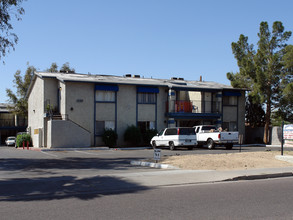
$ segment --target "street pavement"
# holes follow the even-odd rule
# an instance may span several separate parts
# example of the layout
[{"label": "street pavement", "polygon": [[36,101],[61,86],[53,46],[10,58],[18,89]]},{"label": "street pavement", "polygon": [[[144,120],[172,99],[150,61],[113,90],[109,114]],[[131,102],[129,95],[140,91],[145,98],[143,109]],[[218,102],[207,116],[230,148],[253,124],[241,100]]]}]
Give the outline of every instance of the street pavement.
[{"label": "street pavement", "polygon": [[[293,176],[293,156],[283,156],[279,155],[281,156],[276,156],[276,159],[283,160],[292,163],[292,166],[279,168],[248,169],[242,170],[227,170],[223,171],[213,170],[183,170],[173,167],[169,165],[165,165],[158,163],[151,163],[134,160],[130,160],[130,164],[137,167],[143,166],[156,168],[156,170],[151,170],[147,172],[141,172],[138,169],[137,172],[123,173],[119,173],[105,174],[105,176],[110,176],[119,178],[129,182],[133,182],[147,187],[159,186],[178,185],[187,184],[210,183],[222,181],[250,180],[257,179],[275,178],[282,177],[286,177]],[[85,149],[77,148],[79,149],[74,148],[66,150],[77,150],[81,151],[86,150],[93,150],[93,148]],[[62,151],[65,149],[44,149],[42,151]],[[148,149],[146,148],[132,148],[128,149],[122,149],[125,150],[137,150]],[[103,148],[95,148],[95,150],[110,150],[104,146]],[[270,146],[269,147],[279,148],[280,146]],[[41,150],[39,149],[33,149],[36,150]],[[115,149],[118,150],[123,150],[121,149]]]},{"label": "street pavement", "polygon": [[[132,192],[150,189],[160,187],[165,187],[177,185],[203,184],[227,181],[252,180],[270,178],[289,177],[293,177],[293,157],[279,157],[292,163],[292,167],[237,170],[218,171],[214,170],[183,170],[168,166],[164,168],[159,164],[155,164],[158,168],[150,168],[154,163],[144,164],[147,168],[141,167],[140,160],[133,159],[130,155],[138,155],[143,153],[152,154],[152,149],[145,152],[139,151],[123,151],[118,152],[104,148],[94,148],[92,152],[88,149],[54,149],[50,150],[46,149],[42,154],[37,154],[42,149],[33,149],[27,150],[19,149],[15,152],[18,156],[14,158],[2,159],[0,174],[0,201],[20,201],[30,199],[39,199],[51,197],[59,197],[66,198],[68,197],[89,194],[93,196],[124,192]],[[30,157],[35,155],[37,158],[32,159],[22,158],[16,159],[19,163],[26,165],[21,169],[14,164],[16,158],[21,156]],[[85,158],[73,157],[73,155],[84,152]],[[47,159],[46,157],[56,157],[53,159]],[[106,153],[111,153],[111,159]],[[121,155],[128,156],[123,159]],[[119,159],[114,157],[119,155]],[[39,151],[34,154],[33,151]],[[102,161],[104,157],[106,162]],[[13,165],[15,167],[8,169]],[[144,158],[141,154],[139,157]],[[38,158],[42,156],[45,158]]]}]

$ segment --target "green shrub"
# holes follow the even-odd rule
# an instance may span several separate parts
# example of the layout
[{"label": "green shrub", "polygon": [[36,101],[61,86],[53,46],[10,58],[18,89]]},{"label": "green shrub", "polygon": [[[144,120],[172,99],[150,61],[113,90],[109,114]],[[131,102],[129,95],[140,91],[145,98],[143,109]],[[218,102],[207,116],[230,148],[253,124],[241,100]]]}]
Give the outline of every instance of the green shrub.
[{"label": "green shrub", "polygon": [[31,138],[30,134],[25,133],[23,134],[17,135],[16,141],[16,145],[17,147],[21,147],[23,146],[23,142],[25,142],[25,146],[27,146],[27,142],[28,140],[30,146],[31,144]]},{"label": "green shrub", "polygon": [[140,144],[142,139],[142,135],[140,129],[137,127],[133,125],[129,126],[128,126],[124,134],[124,141],[128,142],[131,146],[135,146]]},{"label": "green shrub", "polygon": [[143,134],[143,140],[144,144],[150,144],[151,139],[156,135],[157,135],[158,131],[155,129],[149,129],[144,133]]},{"label": "green shrub", "polygon": [[116,143],[118,136],[116,132],[114,130],[110,129],[105,129],[105,130],[102,136],[102,139],[106,146],[110,147],[114,147]]}]

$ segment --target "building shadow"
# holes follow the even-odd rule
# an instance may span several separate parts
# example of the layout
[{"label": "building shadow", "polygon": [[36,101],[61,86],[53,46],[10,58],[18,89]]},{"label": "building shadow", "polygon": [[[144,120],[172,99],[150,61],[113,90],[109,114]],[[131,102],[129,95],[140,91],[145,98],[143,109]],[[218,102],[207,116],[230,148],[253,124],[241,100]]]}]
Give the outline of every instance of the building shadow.
[{"label": "building shadow", "polygon": [[80,179],[73,176],[60,176],[56,177],[49,177],[26,179],[27,178],[15,179],[9,179],[0,181],[0,201],[46,201],[59,199],[76,198],[83,200],[89,200],[107,195],[113,195],[129,193],[136,193],[136,192],[148,190],[149,188],[141,185],[118,178],[109,176],[98,176]]}]

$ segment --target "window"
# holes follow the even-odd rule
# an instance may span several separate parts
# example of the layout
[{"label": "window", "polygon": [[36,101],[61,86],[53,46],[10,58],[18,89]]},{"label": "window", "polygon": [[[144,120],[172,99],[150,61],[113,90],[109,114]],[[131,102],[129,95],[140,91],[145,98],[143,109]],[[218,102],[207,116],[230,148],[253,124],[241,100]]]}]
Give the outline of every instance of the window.
[{"label": "window", "polygon": [[97,135],[101,135],[103,134],[105,129],[110,129],[115,130],[115,121],[96,121],[96,130],[95,134]]},{"label": "window", "polygon": [[193,128],[179,128],[179,135],[195,135],[195,129]]},{"label": "window", "polygon": [[224,96],[223,99],[223,105],[237,105],[237,97],[235,96]]},{"label": "window", "polygon": [[96,101],[103,102],[115,102],[115,91],[105,91],[97,90],[96,93]]},{"label": "window", "polygon": [[237,131],[237,122],[230,121],[232,122],[223,122],[222,126],[224,131]]},{"label": "window", "polygon": [[140,129],[142,133],[144,133],[148,130],[153,129],[155,129],[155,122],[153,121],[141,121],[143,122],[138,122],[138,126]]},{"label": "window", "polygon": [[156,94],[154,93],[138,93],[138,103],[141,104],[155,104],[156,102]]},{"label": "window", "polygon": [[177,135],[177,129],[175,128],[171,128],[166,130],[165,135]]}]

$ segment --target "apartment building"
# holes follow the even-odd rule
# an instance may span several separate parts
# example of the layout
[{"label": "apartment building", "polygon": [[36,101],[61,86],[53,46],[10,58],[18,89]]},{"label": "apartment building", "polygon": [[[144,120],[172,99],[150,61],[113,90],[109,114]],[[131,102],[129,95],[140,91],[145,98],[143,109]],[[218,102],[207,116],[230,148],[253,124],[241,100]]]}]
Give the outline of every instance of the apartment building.
[{"label": "apartment building", "polygon": [[57,73],[35,72],[28,94],[28,129],[32,136],[34,146],[50,148],[59,147],[78,147],[103,146],[101,136],[105,128],[110,128],[116,131],[118,135],[117,146],[125,145],[123,138],[124,133],[127,127],[133,125],[140,127],[142,131],[148,129],[155,129],[159,130],[166,127],[183,126],[189,127],[200,124],[213,124],[231,131],[237,130],[243,135],[245,130],[245,90],[235,88],[214,82],[190,81],[175,77],[168,79],[162,79],[144,78],[138,75],[113,76],[109,75],[99,75],[68,73]]}]

